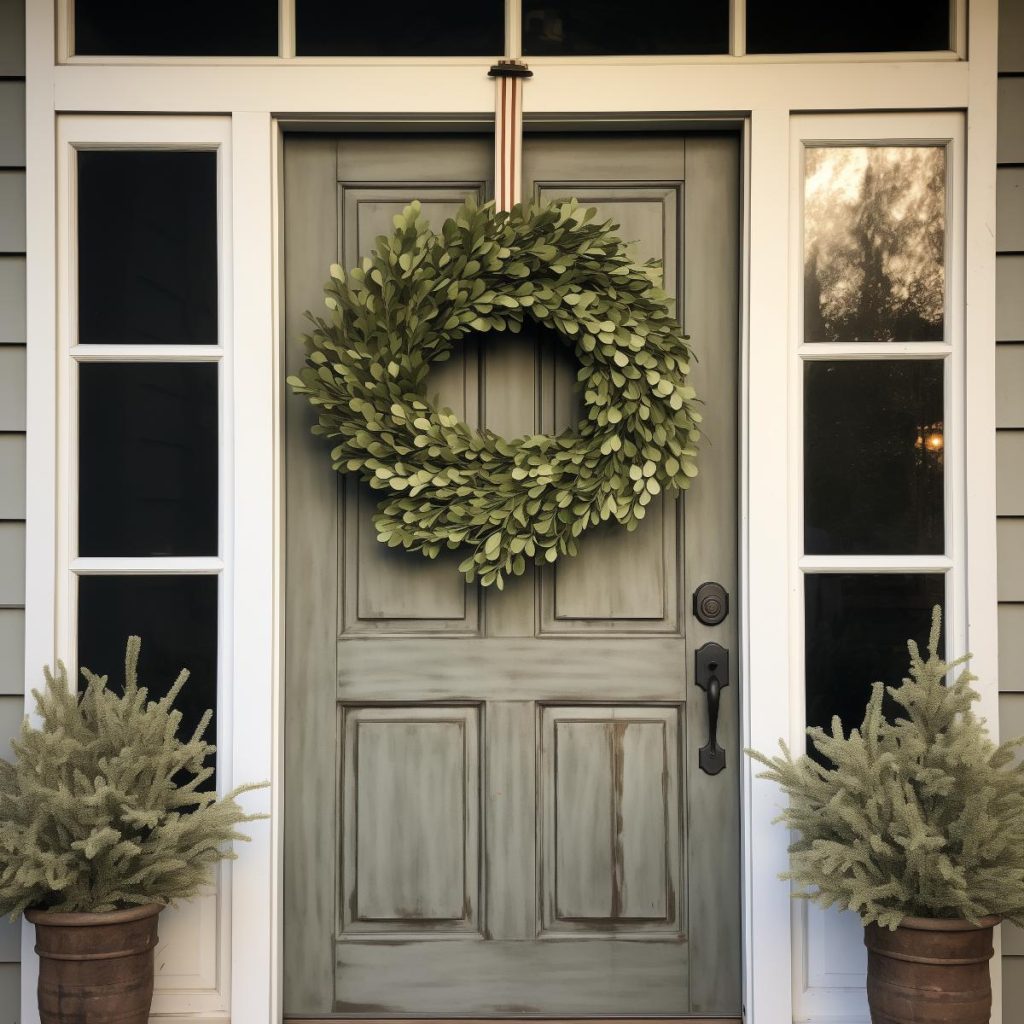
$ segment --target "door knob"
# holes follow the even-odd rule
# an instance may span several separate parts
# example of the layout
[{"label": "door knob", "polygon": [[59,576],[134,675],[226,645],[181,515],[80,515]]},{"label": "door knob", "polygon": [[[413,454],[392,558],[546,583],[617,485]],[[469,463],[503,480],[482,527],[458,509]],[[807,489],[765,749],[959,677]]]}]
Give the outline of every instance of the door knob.
[{"label": "door knob", "polygon": [[706,744],[700,748],[698,761],[700,769],[710,775],[719,774],[726,766],[726,751],[719,745],[717,737],[721,690],[729,684],[729,652],[718,643],[708,642],[701,646],[695,653],[696,668],[695,677],[696,685],[706,693],[708,710],[708,739]]}]

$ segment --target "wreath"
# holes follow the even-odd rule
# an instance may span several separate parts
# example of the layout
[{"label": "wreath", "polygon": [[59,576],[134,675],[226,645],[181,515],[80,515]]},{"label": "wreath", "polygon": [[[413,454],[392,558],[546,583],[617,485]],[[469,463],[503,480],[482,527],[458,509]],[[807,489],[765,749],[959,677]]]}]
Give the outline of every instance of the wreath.
[{"label": "wreath", "polygon": [[[382,494],[374,519],[379,541],[435,558],[443,549],[469,548],[459,567],[467,579],[502,588],[507,574],[522,575],[529,560],[542,565],[576,553],[583,532],[607,520],[635,530],[656,494],[685,490],[697,472],[695,460],[701,417],[687,376],[692,354],[660,281],[658,262],[637,263],[611,222],[595,223],[595,212],[572,201],[546,205],[522,204],[505,213],[469,202],[435,234],[424,220],[417,201],[394,217],[395,233],[377,238],[376,249],[348,274],[335,263],[324,292],[329,319],[306,314],[314,329],[304,338],[307,365],[287,382],[319,411],[313,432],[335,441],[330,457],[335,471],[356,473]],[[486,429],[476,431],[426,395],[429,365],[450,357],[454,344],[471,332],[520,329],[527,318],[555,329],[576,352],[587,415],[572,432],[505,439]]]}]

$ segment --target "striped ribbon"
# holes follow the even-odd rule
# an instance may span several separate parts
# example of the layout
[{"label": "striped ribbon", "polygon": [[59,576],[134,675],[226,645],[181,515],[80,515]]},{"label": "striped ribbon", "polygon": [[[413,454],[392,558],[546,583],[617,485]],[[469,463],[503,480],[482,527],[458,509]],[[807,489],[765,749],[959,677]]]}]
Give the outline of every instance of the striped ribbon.
[{"label": "striped ribbon", "polygon": [[522,61],[509,59],[501,61],[490,69],[489,74],[495,78],[495,200],[497,210],[508,210],[521,200],[521,189],[523,84],[533,74]]}]

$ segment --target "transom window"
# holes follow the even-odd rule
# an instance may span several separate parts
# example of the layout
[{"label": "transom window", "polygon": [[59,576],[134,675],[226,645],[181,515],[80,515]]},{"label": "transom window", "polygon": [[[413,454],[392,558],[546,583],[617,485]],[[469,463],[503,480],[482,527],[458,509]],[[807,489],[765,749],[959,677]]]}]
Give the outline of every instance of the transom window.
[{"label": "transom window", "polygon": [[856,9],[812,0],[797,0],[781,5],[772,0],[651,0],[638,6],[605,0],[449,0],[436,4],[400,0],[387,4],[350,4],[319,0],[178,0],[173,4],[141,4],[133,0],[62,0],[72,56],[232,57],[404,57],[501,56],[519,41],[506,38],[506,25],[517,26],[524,56],[697,55],[944,51],[953,49],[953,0],[865,0]]}]

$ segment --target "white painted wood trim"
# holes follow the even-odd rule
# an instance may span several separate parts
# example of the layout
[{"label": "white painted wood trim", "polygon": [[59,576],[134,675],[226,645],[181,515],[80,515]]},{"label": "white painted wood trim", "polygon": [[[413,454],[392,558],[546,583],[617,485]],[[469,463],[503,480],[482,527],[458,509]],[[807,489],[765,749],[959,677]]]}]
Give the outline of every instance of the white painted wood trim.
[{"label": "white painted wood trim", "polygon": [[[998,38],[998,0],[972,0],[969,12],[969,75],[970,101],[966,108],[967,136],[966,170],[967,200],[965,215],[965,460],[963,480],[966,509],[966,641],[974,656],[972,667],[980,681],[981,700],[979,709],[997,739],[999,735],[999,686],[996,515],[995,393],[996,389],[995,301],[996,169]],[[997,928],[992,969],[994,1022],[1003,1021],[1001,931]]]},{"label": "white painted wood trim", "polygon": [[[788,480],[793,447],[776,440],[787,436],[789,399],[788,260],[784,257],[789,233],[789,108],[764,104],[755,109],[750,118],[748,284],[745,410],[742,435],[744,442],[741,572],[743,632],[742,684],[745,703],[743,745],[769,751],[790,734],[789,706],[803,685],[790,669],[790,623],[793,601],[791,574]],[[744,778],[746,1010],[748,1024],[777,1024],[792,1020],[790,890],[777,876],[788,867],[787,834],[772,823],[783,805],[776,785],[756,778],[757,770],[748,758],[744,760]]]},{"label": "white painted wood trim", "polygon": [[[57,317],[56,342],[56,540],[54,621],[56,653],[68,666],[72,679],[77,676],[77,583],[78,575],[209,574],[222,576],[218,592],[218,746],[223,753],[232,750],[230,613],[233,593],[230,583],[231,511],[231,390],[224,385],[231,368],[232,303],[229,278],[231,265],[231,173],[229,121],[222,117],[152,118],[88,115],[58,117],[56,159],[56,295]],[[79,361],[216,361],[221,364],[218,421],[220,437],[219,545],[224,557],[146,558],[77,558],[77,368]],[[75,153],[80,149],[115,149],[119,148],[212,150],[217,152],[219,344],[212,346],[77,346],[77,310]],[[212,892],[163,916],[162,931],[171,937],[162,957],[169,968],[158,978],[153,1013],[225,1014],[229,1006],[230,930],[227,926],[231,880],[230,867],[220,867]],[[231,787],[231,764],[222,754],[218,782],[222,791]]]},{"label": "white painted wood trim", "polygon": [[[230,274],[239,309],[231,333],[240,358],[229,375],[237,395],[232,419],[240,428],[230,446],[237,464],[230,480],[238,526],[223,568],[225,589],[238,595],[228,630],[239,694],[232,709],[232,728],[246,743],[231,745],[230,772],[236,777],[272,777],[274,822],[256,826],[254,845],[241,847],[224,934],[233,936],[234,1020],[273,1024],[280,1020],[280,673],[280,537],[278,417],[278,140],[270,113],[293,121],[305,116],[471,114],[487,123],[494,100],[487,59],[389,60],[286,58],[166,60],[72,58],[73,63],[54,67],[54,39],[67,57],[69,26],[63,17],[58,32],[51,4],[28,4],[28,132],[29,458],[34,470],[28,481],[27,682],[34,685],[40,664],[52,662],[60,647],[55,635],[56,435],[51,389],[55,376],[55,112],[119,111],[149,116],[166,110],[210,116],[235,111],[231,136],[237,162],[228,191],[237,218],[230,233],[240,258]],[[610,114],[619,121],[660,110],[680,114],[748,114],[744,352],[744,398],[742,649],[745,741],[768,750],[780,736],[792,736],[795,708],[802,714],[800,565],[791,505],[799,458],[791,374],[799,353],[791,346],[789,233],[790,111],[968,110],[967,329],[966,422],[972,457],[966,467],[968,632],[980,670],[995,680],[994,459],[984,453],[994,387],[994,356],[990,354],[993,267],[995,0],[974,0],[970,14],[971,63],[958,60],[958,53],[672,58],[533,58],[536,74],[527,91],[528,113]],[[781,801],[774,787],[754,779],[748,762],[743,768],[746,1014],[755,1024],[780,1024],[793,1019],[792,988],[791,915],[787,887],[775,877],[787,865],[785,832],[769,824]],[[24,930],[22,975],[22,1024],[37,1024],[31,929]],[[965,24],[966,0],[957,0],[958,25]],[[825,1020],[843,1011],[841,1000],[828,1007]],[[202,357],[230,359],[226,350]]]},{"label": "white painted wood trim", "polygon": [[[964,651],[966,644],[965,526],[964,464],[965,460],[964,372],[965,352],[963,319],[964,215],[966,192],[963,116],[956,113],[899,113],[895,114],[807,115],[793,117],[791,136],[790,298],[792,337],[790,444],[796,447],[790,486],[792,542],[794,550],[802,553],[804,496],[802,459],[803,405],[803,364],[810,359],[940,359],[944,360],[945,454],[945,555],[937,556],[798,556],[793,565],[793,585],[797,593],[791,621],[792,672],[801,682],[800,693],[791,705],[791,744],[802,744],[805,720],[803,575],[808,572],[934,572],[946,575],[946,629],[951,651]],[[803,279],[802,222],[804,148],[808,145],[858,144],[914,144],[932,142],[946,146],[947,165],[945,341],[925,344],[805,344],[802,339]],[[793,981],[795,1020],[868,1020],[862,972],[849,965],[864,962],[859,923],[849,915],[826,913],[816,906],[799,903],[793,909],[794,944]]]},{"label": "white painted wood trim", "polygon": [[[56,379],[56,313],[55,108],[53,103],[54,9],[50,3],[26,4],[26,216],[27,464],[33,467],[26,482],[25,684],[27,707],[31,707],[31,688],[38,686],[42,665],[55,663],[56,508],[56,464],[57,456],[56,411],[51,398]],[[34,927],[21,924],[20,1024],[39,1024],[36,997],[38,961],[34,952]]]},{"label": "white painted wood trim", "polygon": [[[231,1017],[238,1022],[280,1021],[281,763],[275,752],[280,741],[280,602],[282,537],[279,510],[279,476],[281,371],[278,338],[278,270],[276,256],[276,128],[269,114],[245,112],[232,116],[234,293],[236,300],[233,344],[237,355],[234,372],[234,461],[233,642],[235,678],[245,683],[237,688],[231,708],[234,735],[246,738],[232,747],[232,778],[241,781],[272,780],[272,820],[249,825],[252,841],[234,864],[230,925],[233,936]],[[246,804],[266,808],[266,794],[255,794]]]},{"label": "white painted wood trim", "polygon": [[[54,108],[69,112],[108,109],[145,113],[166,110],[171,96],[176,112],[193,113],[250,110],[273,111],[276,115],[403,114],[471,113],[489,117],[493,107],[493,86],[486,74],[491,60],[475,58],[456,63],[423,62],[322,64],[280,62],[268,65],[184,65],[180,64],[66,65],[54,68]],[[959,61],[841,62],[829,64],[827,74],[818,63],[733,61],[726,64],[689,64],[678,61],[624,63],[611,58],[567,64],[554,58],[531,58],[530,65],[537,72],[526,90],[528,113],[649,113],[654,109],[690,114],[750,111],[754,107],[776,104],[791,110],[837,110],[891,109],[897,96],[900,108],[926,110],[964,108],[968,101],[968,64]]]}]

